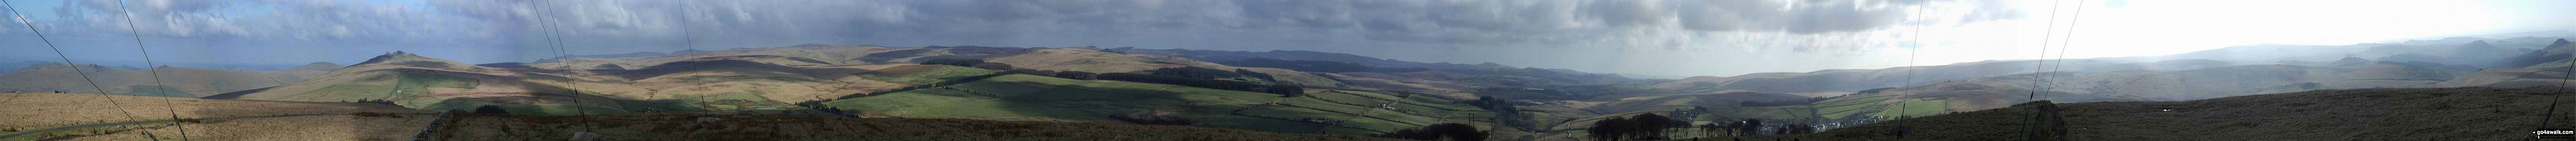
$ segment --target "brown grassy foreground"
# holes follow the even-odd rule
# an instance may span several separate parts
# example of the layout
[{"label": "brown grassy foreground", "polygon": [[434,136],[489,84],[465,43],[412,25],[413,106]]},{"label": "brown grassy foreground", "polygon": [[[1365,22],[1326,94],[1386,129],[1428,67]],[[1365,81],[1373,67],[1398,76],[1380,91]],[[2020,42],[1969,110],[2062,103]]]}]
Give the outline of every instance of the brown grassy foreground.
[{"label": "brown grassy foreground", "polygon": [[[0,93],[0,108],[0,122],[0,128],[32,129],[107,122],[117,122],[171,119],[172,113],[177,112],[176,117],[197,119],[231,117],[283,115],[331,115],[355,112],[402,113],[421,113],[397,106],[387,105],[329,102],[306,102],[227,100],[88,94],[34,93]],[[111,98],[116,102],[109,102]]]},{"label": "brown grassy foreground", "polygon": [[[605,140],[823,140],[846,141],[1027,141],[1050,140],[1151,141],[1320,141],[1392,140],[1380,138],[1352,136],[1263,132],[1237,129],[1195,128],[1180,126],[1020,121],[1000,121],[957,119],[852,118],[775,115],[644,115],[590,116],[587,123],[580,117],[550,117],[503,115],[460,115],[459,119],[432,136],[438,140],[466,141],[471,140],[568,140],[576,131],[583,131],[586,125],[595,125],[594,132],[605,135]],[[710,123],[697,123],[696,117],[717,117],[723,120]]]},{"label": "brown grassy foreground", "polygon": [[[2516,88],[2462,88],[2352,89],[2241,96],[2189,101],[2067,103],[2063,114],[2070,129],[2071,140],[2511,140],[2528,139],[2548,110],[2552,97],[2568,94],[2570,90],[2553,87]],[[2029,105],[1926,117],[1863,125],[1812,134],[1750,137],[1745,140],[1797,139],[1802,140],[2022,140],[2033,110]],[[2549,128],[2576,128],[2576,97],[2557,99],[2562,105]],[[1916,132],[1902,138],[1882,134],[1899,125],[1910,126]]]},{"label": "brown grassy foreground", "polygon": [[[317,116],[256,117],[252,118],[220,118],[208,119],[198,123],[189,123],[184,125],[187,131],[185,140],[200,141],[395,141],[408,140],[431,120],[433,115],[401,115],[397,117],[367,117],[348,115],[322,115]],[[12,139],[83,141],[123,141],[150,140],[142,133],[147,132],[157,135],[160,140],[182,140],[177,129],[167,124],[144,124],[132,126],[92,128],[58,133],[54,135],[17,138]]]}]

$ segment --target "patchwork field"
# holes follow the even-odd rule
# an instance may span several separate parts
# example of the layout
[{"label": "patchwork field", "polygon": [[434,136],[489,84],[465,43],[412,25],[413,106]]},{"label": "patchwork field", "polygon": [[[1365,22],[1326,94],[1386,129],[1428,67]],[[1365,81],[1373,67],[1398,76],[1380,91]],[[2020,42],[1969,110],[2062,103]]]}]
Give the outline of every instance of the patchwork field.
[{"label": "patchwork field", "polygon": [[[1445,122],[1485,122],[1493,113],[1446,100],[1409,100],[1404,97],[1370,92],[1327,90],[1312,91],[1308,96],[1288,97],[1272,94],[1157,84],[1101,80],[1078,80],[1015,74],[946,86],[921,89],[882,95],[826,102],[830,106],[864,114],[896,117],[1101,122],[1120,122],[1109,116],[1161,107],[1181,107],[1177,116],[1198,121],[1194,126],[1235,128],[1274,132],[1356,134],[1375,134]],[[1377,108],[1384,103],[1395,110]]]}]

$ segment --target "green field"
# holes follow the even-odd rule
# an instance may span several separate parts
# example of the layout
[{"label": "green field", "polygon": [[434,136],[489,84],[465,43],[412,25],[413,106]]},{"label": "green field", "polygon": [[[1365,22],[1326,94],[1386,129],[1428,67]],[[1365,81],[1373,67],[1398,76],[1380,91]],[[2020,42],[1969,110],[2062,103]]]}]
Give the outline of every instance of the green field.
[{"label": "green field", "polygon": [[1303,133],[1312,132],[1320,129],[1326,125],[1322,124],[1307,122],[1256,117],[1229,115],[1215,116],[1199,119],[1203,123],[1196,126],[1215,127],[1229,127],[1250,129],[1262,131],[1277,132]]},{"label": "green field", "polygon": [[823,103],[843,110],[866,111],[879,111],[891,113],[909,112],[921,108],[928,108],[950,103],[966,101],[1000,99],[993,97],[939,88],[934,88],[900,92],[882,95],[827,102]]},{"label": "green field", "polygon": [[[1273,94],[1144,83],[1102,80],[1078,80],[1039,76],[1013,74],[953,85],[827,102],[823,103],[844,110],[883,113],[887,116],[929,118],[1036,119],[1063,121],[1117,121],[1108,116],[1159,107],[1177,106],[1183,109],[1179,116],[1200,121],[1199,127],[1240,128],[1274,132],[1374,134],[1441,122],[1441,118],[1374,109],[1375,103],[1385,103],[1396,96],[1364,92],[1327,91],[1306,97],[1286,98]],[[1449,110],[1435,107],[1473,107],[1437,100],[1421,100],[1399,105],[1401,109],[1461,119],[1490,118],[1492,114]],[[1329,129],[1321,123],[1307,122],[1308,119],[1342,122],[1345,129]],[[1354,115],[1360,113],[1378,113],[1370,116],[1398,120],[1390,121]]]},{"label": "green field", "polygon": [[999,72],[1001,71],[964,67],[937,65],[926,65],[933,68],[916,72],[911,72],[896,74],[870,75],[860,75],[862,78],[909,85],[927,85],[950,81],[967,77],[986,75]]},{"label": "green field", "polygon": [[1301,97],[1279,102],[1278,105],[1309,108],[1326,111],[1349,114],[1357,114],[1373,110],[1373,107],[1335,103],[1313,98],[1303,98]]},{"label": "green field", "polygon": [[1378,99],[1343,93],[1316,93],[1307,95],[1304,97],[1351,105],[1366,106],[1371,106],[1389,102],[1389,100],[1383,99]]},{"label": "green field", "polygon": [[[1909,116],[1914,117],[1918,117],[1941,114],[1947,114],[1947,104],[1945,99],[1910,99],[1898,105],[1903,105],[1902,108],[1895,107],[1885,108],[1881,111],[1875,112],[1870,116],[1888,117]],[[1896,111],[1903,110],[1901,115]]]},{"label": "green field", "polygon": [[1360,96],[1384,100],[1392,100],[1397,99],[1402,97],[1380,93],[1357,91],[1330,90],[1326,92],[1346,94],[1357,96]]},{"label": "green field", "polygon": [[1389,111],[1379,111],[1366,114],[1365,117],[1382,119],[1391,121],[1416,125],[1424,125],[1437,124],[1443,120],[1440,118],[1409,114],[1403,112]]}]

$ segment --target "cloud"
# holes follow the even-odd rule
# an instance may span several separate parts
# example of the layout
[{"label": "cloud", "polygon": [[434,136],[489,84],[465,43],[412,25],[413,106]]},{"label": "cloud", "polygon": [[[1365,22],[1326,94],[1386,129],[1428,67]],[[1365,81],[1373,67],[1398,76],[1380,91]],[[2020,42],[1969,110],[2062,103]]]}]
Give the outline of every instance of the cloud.
[{"label": "cloud", "polygon": [[[1611,57],[1623,52],[1709,54],[1713,52],[1842,52],[1883,45],[1872,41],[1885,35],[1871,32],[1923,22],[1912,13],[1918,7],[1968,7],[1964,15],[1925,15],[1961,23],[2019,18],[2002,0],[1907,0],[1883,1],[1821,0],[1198,0],[770,0],[748,1],[508,0],[429,0],[421,3],[351,0],[130,0],[137,27],[147,37],[216,40],[297,40],[482,43],[491,47],[532,50],[560,38],[576,55],[673,50],[684,47],[759,47],[814,43],[846,43],[887,45],[1124,46],[1234,50],[1318,50],[1424,61],[1496,62],[1547,67],[1595,67],[1603,62],[1653,58]],[[115,0],[74,0],[55,9],[56,21],[37,21],[51,33],[121,35],[125,28]],[[1561,52],[1591,52],[1593,56],[1568,56],[1577,60],[1491,57],[1542,55]],[[1448,52],[1419,55],[1383,54],[1392,51]]]}]

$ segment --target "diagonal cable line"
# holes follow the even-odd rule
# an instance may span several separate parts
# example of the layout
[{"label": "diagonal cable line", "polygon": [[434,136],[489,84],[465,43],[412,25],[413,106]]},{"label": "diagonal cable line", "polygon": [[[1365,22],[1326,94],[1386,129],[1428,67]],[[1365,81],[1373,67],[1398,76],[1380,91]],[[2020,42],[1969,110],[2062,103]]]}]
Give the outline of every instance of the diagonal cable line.
[{"label": "diagonal cable line", "polygon": [[[109,102],[113,108],[118,110],[118,112],[129,120],[141,120],[133,115],[111,96],[108,96],[101,86],[96,83],[95,80],[87,75],[85,70],[81,70],[79,65],[67,57],[57,46],[50,42],[49,37],[44,36],[40,29],[36,28],[31,21],[25,19],[23,15],[14,5],[5,0],[0,0],[0,6],[5,6],[10,9],[13,17],[15,19],[37,36],[41,41],[59,57],[64,60],[66,65],[73,69],[76,74],[81,76],[84,81],[93,87],[96,92],[101,93],[100,97]],[[142,131],[148,140],[159,140],[159,138],[152,136],[149,131]]]},{"label": "diagonal cable line", "polygon": [[[152,75],[152,79],[157,87],[153,88],[156,94],[167,95],[169,89],[176,89],[165,84],[160,80],[161,76],[157,71],[161,66],[154,63],[150,57],[151,56],[140,37],[139,31],[139,27],[135,26],[132,12],[126,5],[125,0],[118,0],[117,5],[124,16],[125,22],[129,30],[129,34],[136,43],[136,48],[140,51],[140,55],[148,65],[147,71]],[[176,115],[175,108],[175,104],[168,99],[163,99],[165,107],[170,116],[172,121],[172,125],[176,127],[182,140],[184,141],[189,139],[185,131],[184,124],[177,122],[180,118]]]},{"label": "diagonal cable line", "polygon": [[[568,55],[563,47],[562,39],[560,35],[559,19],[550,14],[550,10],[538,9],[541,15],[545,17],[543,20],[548,28],[548,35],[551,40],[550,42],[554,49],[558,59],[568,59]],[[569,88],[578,84],[579,79],[575,79],[570,81],[566,81],[565,87],[572,92],[574,107],[584,126],[584,132],[591,132],[596,128],[589,119],[587,109],[577,107],[582,105],[583,100],[578,97],[586,95],[581,90]],[[550,2],[540,0],[537,7],[551,6]]]},{"label": "diagonal cable line", "polygon": [[[2063,69],[2066,56],[2073,34],[2080,21],[2081,13],[2085,6],[2086,1],[2082,0],[2078,0],[2078,7],[2070,14],[2065,31],[2059,35],[2058,58],[2053,60],[2058,63],[2053,65],[2052,71],[2066,71]],[[2058,87],[2059,84],[2051,82],[2052,87]],[[2042,76],[2055,77],[2060,77],[2055,75],[2044,75]],[[2073,75],[2073,73],[2069,73],[2068,75]]]}]

